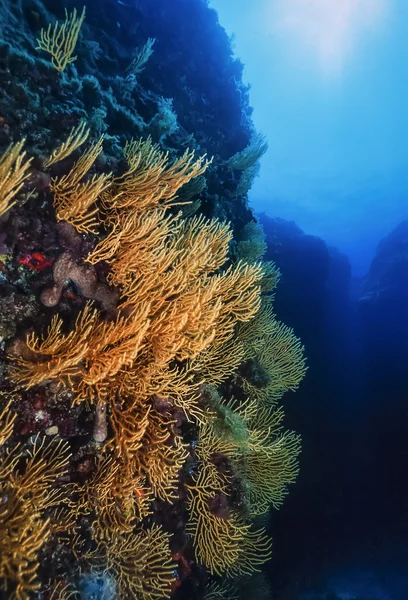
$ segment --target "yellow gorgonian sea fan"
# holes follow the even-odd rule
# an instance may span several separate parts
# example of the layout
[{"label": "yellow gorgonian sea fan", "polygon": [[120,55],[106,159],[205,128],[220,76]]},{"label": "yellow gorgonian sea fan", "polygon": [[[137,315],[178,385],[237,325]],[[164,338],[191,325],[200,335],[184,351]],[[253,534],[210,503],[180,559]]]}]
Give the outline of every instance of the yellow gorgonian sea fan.
[{"label": "yellow gorgonian sea fan", "polygon": [[[171,502],[180,494],[180,474],[191,449],[183,443],[177,418],[199,421],[199,445],[194,449],[198,461],[188,487],[189,528],[198,561],[206,565],[211,573],[234,576],[258,571],[271,554],[271,543],[263,530],[254,531],[247,515],[229,507],[232,479],[247,468],[252,512],[258,514],[270,503],[278,505],[296,473],[297,439],[281,434],[278,413],[259,424],[254,412],[277,395],[253,393],[250,381],[241,385],[251,398],[243,405],[241,422],[245,435],[221,438],[208,422],[213,416],[202,395],[203,381],[218,385],[245,360],[256,359],[275,382],[279,391],[296,386],[303,372],[302,349],[290,330],[282,329],[275,320],[264,330],[265,313],[253,332],[241,325],[239,339],[235,339],[238,325],[253,321],[261,306],[262,265],[241,263],[226,266],[232,233],[228,224],[202,217],[185,218],[167,210],[177,204],[177,191],[187,182],[201,175],[209,165],[204,156],[196,160],[190,151],[172,162],[151,140],[130,142],[124,151],[129,165],[122,177],[88,176],[101,147],[102,139],[82,154],[69,173],[52,181],[57,218],[71,223],[78,231],[91,232],[100,224],[107,230],[87,259],[92,265],[104,260],[109,266],[108,282],[118,287],[120,298],[116,316],[103,314],[89,304],[81,311],[73,327],[66,333],[62,318],[56,316],[43,336],[33,333],[26,338],[27,352],[15,360],[11,375],[16,384],[27,389],[57,380],[73,389],[76,401],[96,406],[110,421],[112,435],[87,482],[75,488],[78,515],[85,514],[94,546],[103,566],[115,577],[120,596],[153,600],[170,594],[172,565],[168,552],[168,536],[155,526],[147,530],[145,519],[151,509],[151,498]],[[73,133],[60,154],[65,156],[85,135],[84,126]],[[217,467],[217,455],[227,462],[225,471]]]},{"label": "yellow gorgonian sea fan", "polygon": [[[80,314],[73,330],[68,334],[62,333],[62,321],[57,317],[43,338],[32,335],[26,339],[32,358],[18,360],[12,376],[15,382],[27,388],[55,379],[69,383],[77,393],[77,401],[87,399],[92,403],[105,398],[107,388],[115,389],[114,382],[115,377],[122,379],[130,370],[143,379],[151,363],[162,367],[174,360],[182,361],[193,359],[213,344],[222,345],[232,338],[236,322],[248,320],[256,314],[260,300],[259,282],[262,276],[261,266],[239,264],[220,274],[212,274],[212,269],[226,258],[227,247],[224,243],[218,251],[219,228],[208,229],[208,236],[205,240],[199,236],[197,244],[191,242],[194,236],[191,229],[186,229],[186,253],[179,238],[171,233],[158,244],[155,236],[140,240],[142,255],[150,254],[152,264],[157,268],[135,277],[122,291],[127,294],[120,307],[127,315],[110,322],[101,320],[97,311],[88,307]],[[168,264],[168,248],[174,247],[179,259]],[[165,263],[166,269],[162,270],[157,255]],[[138,255],[138,245],[136,240],[132,252]],[[196,219],[194,227],[201,228],[202,222]],[[168,224],[166,220],[163,225],[166,231]]]},{"label": "yellow gorgonian sea fan", "polygon": [[116,186],[104,197],[106,208],[121,209],[130,208],[134,211],[140,212],[163,205],[173,204],[178,190],[193,179],[202,175],[211,163],[212,159],[208,160],[205,155],[195,158],[195,152],[187,150],[182,156],[171,162],[168,153],[162,151],[159,144],[153,144],[150,137],[146,140],[141,139],[128,141],[124,149],[124,156],[129,166],[128,170],[120,177],[115,180]]},{"label": "yellow gorgonian sea fan", "polygon": [[0,216],[9,210],[15,203],[14,199],[16,195],[21,189],[29,174],[28,171],[32,159],[24,161],[26,153],[22,151],[25,142],[25,138],[19,142],[10,145],[0,158]]},{"label": "yellow gorgonian sea fan", "polygon": [[28,389],[35,385],[46,383],[56,379],[68,384],[78,393],[77,401],[87,399],[93,403],[104,399],[106,387],[122,369],[132,364],[141,350],[145,332],[149,324],[148,315],[149,306],[145,305],[141,310],[134,313],[132,318],[118,317],[112,322],[100,320],[99,312],[88,304],[77,319],[73,330],[65,335],[62,331],[62,320],[55,316],[45,337],[42,339],[33,334],[28,336],[26,340],[27,346],[33,359],[17,358],[11,375],[15,382]]},{"label": "yellow gorgonian sea fan", "polygon": [[17,416],[16,413],[11,413],[10,409],[13,399],[14,398],[10,398],[0,413],[0,447],[4,445],[12,434],[13,430],[14,422]]},{"label": "yellow gorgonian sea fan", "polygon": [[50,23],[47,30],[42,29],[40,33],[40,37],[37,41],[38,45],[35,49],[45,51],[51,55],[51,61],[54,67],[61,73],[67,65],[75,61],[77,57],[73,55],[80,29],[85,18],[86,7],[84,6],[81,14],[78,18],[76,9],[75,7],[70,15],[65,8],[65,21],[61,23],[56,22],[53,28]]},{"label": "yellow gorgonian sea fan", "polygon": [[53,151],[51,155],[43,164],[48,167],[62,160],[68,156],[88,139],[90,131],[90,129],[86,127],[86,121],[82,120],[77,127],[73,127],[66,141]]},{"label": "yellow gorgonian sea fan", "polygon": [[260,133],[254,133],[251,138],[249,145],[241,151],[237,153],[228,160],[226,164],[230,169],[235,170],[243,171],[251,169],[268,149],[268,142],[266,137]]},{"label": "yellow gorgonian sea fan", "polygon": [[176,563],[171,559],[169,544],[169,536],[158,525],[153,525],[149,529],[122,535],[115,533],[111,536],[108,542],[99,544],[97,553],[106,565],[106,571],[115,577],[117,589],[117,596],[119,600],[126,600],[131,598],[137,600],[161,600],[170,596]]},{"label": "yellow gorgonian sea fan", "polygon": [[53,533],[51,522],[53,512],[64,503],[66,497],[63,489],[57,485],[59,478],[66,474],[69,460],[68,445],[60,440],[51,442],[44,438],[36,437],[29,447],[23,451],[18,445],[10,452],[0,452],[0,487],[2,494],[0,505],[0,539],[1,543],[0,562],[0,578],[3,582],[2,589],[14,591],[14,597],[20,600],[28,600],[30,593],[40,588],[40,582],[38,574],[40,560],[39,555],[41,550]]},{"label": "yellow gorgonian sea fan", "polygon": [[[115,437],[106,445],[109,455],[98,463],[97,470],[83,487],[75,490],[79,494],[78,511],[91,516],[91,535],[105,557],[105,566],[114,573],[123,593],[155,598],[157,582],[146,591],[146,573],[141,574],[137,584],[126,575],[136,559],[139,543],[146,554],[144,533],[139,540],[130,536],[134,524],[148,513],[150,497],[171,501],[177,496],[180,470],[189,454],[172,424],[172,410],[181,408],[188,419],[195,417],[205,420],[204,411],[197,403],[200,381],[193,360],[213,346],[225,347],[233,337],[236,324],[251,319],[259,309],[262,269],[260,265],[239,264],[221,271],[227,257],[231,231],[227,224],[198,217],[185,222],[179,215],[165,214],[166,206],[172,202],[179,187],[205,169],[202,159],[194,162],[190,152],[171,164],[149,141],[128,147],[129,170],[122,179],[116,179],[103,195],[104,212],[100,213],[89,188],[82,188],[86,197],[72,193],[87,175],[99,148],[93,147],[82,155],[68,174],[53,181],[56,211],[60,211],[63,201],[67,221],[84,223],[88,217],[104,219],[110,234],[96,246],[91,261],[106,259],[122,294],[117,317],[111,320],[89,305],[80,313],[72,329],[65,333],[62,319],[56,315],[44,336],[31,334],[26,338],[27,352],[15,360],[12,379],[25,389],[57,380],[71,387],[76,394],[76,400],[104,406],[110,416]],[[237,548],[250,527],[238,520],[230,524],[228,532],[235,536],[234,559],[226,560],[226,567],[238,560]],[[155,409],[154,402],[168,402],[169,411]],[[156,554],[152,556],[146,572],[157,564]],[[164,540],[155,529],[153,538]]]},{"label": "yellow gorgonian sea fan", "polygon": [[171,417],[162,415],[149,405],[150,393],[139,399],[136,397],[121,407],[118,402],[111,407],[111,422],[116,436],[108,444],[127,472],[144,480],[155,497],[171,502],[176,496],[179,473],[188,455],[179,435],[175,434]]},{"label": "yellow gorgonian sea fan", "polygon": [[241,324],[238,333],[238,338],[243,344],[245,348],[245,359],[253,361],[257,370],[263,373],[263,384],[255,383],[248,377],[242,377],[242,385],[245,392],[260,405],[273,405],[282,398],[285,392],[297,389],[307,370],[305,362],[304,347],[291,328],[278,321],[274,314],[270,300],[263,300],[261,307],[253,321],[249,324]]},{"label": "yellow gorgonian sea fan", "polygon": [[205,591],[204,600],[239,600],[239,595],[238,590],[233,587],[230,583],[224,580],[220,583],[218,582],[212,581],[206,586]]},{"label": "yellow gorgonian sea fan", "polygon": [[271,506],[279,508],[288,492],[288,486],[295,481],[298,474],[298,458],[301,448],[301,441],[300,436],[291,431],[283,431],[282,423],[284,416],[282,408],[261,407],[247,415],[246,422],[248,429],[248,438],[242,448],[242,457],[238,469],[246,482],[246,492],[251,515],[260,515],[269,511]]},{"label": "yellow gorgonian sea fan", "polygon": [[214,430],[210,422],[200,426],[199,443],[196,449],[198,460],[198,473],[194,475],[191,483],[187,485],[188,495],[189,522],[186,528],[192,538],[198,562],[204,564],[212,574],[233,576],[238,575],[248,575],[258,570],[271,557],[271,542],[263,530],[254,531],[249,523],[245,522],[228,504],[230,489],[231,477],[218,469],[215,458],[221,456],[229,460],[231,466],[239,459],[240,451],[238,442],[220,437]]},{"label": "yellow gorgonian sea fan", "polygon": [[146,64],[150,57],[153,53],[153,47],[155,42],[155,38],[148,38],[147,42],[144,45],[139,51],[138,49],[136,56],[126,70],[131,74],[136,75],[140,74],[144,69]]},{"label": "yellow gorgonian sea fan", "polygon": [[[124,154],[129,166],[128,170],[121,176],[113,179],[110,174],[95,175],[84,179],[102,149],[103,135],[99,140],[83,153],[73,166],[68,174],[52,179],[51,188],[54,194],[54,203],[57,219],[69,222],[80,232],[95,233],[97,227],[102,221],[112,228],[112,235],[102,244],[105,253],[109,243],[113,239],[113,254],[117,248],[116,237],[119,232],[123,243],[129,231],[129,218],[140,218],[141,214],[146,218],[149,210],[174,204],[177,192],[183,185],[200,176],[208,167],[211,162],[204,156],[196,158],[193,152],[186,151],[183,156],[171,162],[167,153],[162,152],[158,144],[154,145],[149,137],[147,140],[132,140],[125,145]],[[45,164],[49,166],[67,156],[82,144],[88,138],[89,130],[85,130],[85,121],[72,130],[67,140],[55,150]],[[89,262],[103,260],[100,247],[88,257]],[[101,200],[104,206],[104,216],[102,220],[97,200]],[[119,213],[122,218],[122,223],[116,223]]]},{"label": "yellow gorgonian sea fan", "polygon": [[98,456],[95,471],[82,487],[76,486],[75,491],[79,499],[77,503],[73,504],[72,508],[78,521],[82,513],[92,517],[92,535],[95,540],[109,540],[114,533],[120,534],[131,533],[137,522],[139,522],[151,512],[149,505],[152,499],[151,492],[146,486],[143,479],[135,474],[122,462],[111,453],[104,456]]},{"label": "yellow gorgonian sea fan", "polygon": [[[69,223],[82,233],[96,233],[99,225],[99,213],[96,203],[101,194],[108,189],[111,184],[111,174],[94,175],[84,179],[102,150],[103,136],[101,136],[98,141],[87,149],[74,164],[69,173],[52,179],[50,187],[54,195],[54,204],[57,220]],[[72,132],[66,142],[52,155],[50,164],[69,154],[87,139],[88,133],[84,131],[84,126],[80,124],[76,130]]]}]

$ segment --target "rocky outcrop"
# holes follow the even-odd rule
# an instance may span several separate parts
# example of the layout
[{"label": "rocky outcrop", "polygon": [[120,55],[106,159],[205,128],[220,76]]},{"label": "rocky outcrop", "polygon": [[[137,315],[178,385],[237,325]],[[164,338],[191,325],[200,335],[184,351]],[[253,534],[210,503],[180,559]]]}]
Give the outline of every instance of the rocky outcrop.
[{"label": "rocky outcrop", "polygon": [[262,213],[259,218],[266,234],[267,250],[264,259],[274,262],[281,271],[281,278],[276,293],[276,312],[283,321],[293,327],[305,345],[309,345],[308,340],[316,339],[316,329],[321,329],[330,270],[330,257],[328,248],[324,241],[317,237],[305,234],[295,223],[277,218],[271,218]]},{"label": "rocky outcrop", "polygon": [[395,387],[398,383],[402,387],[407,385],[408,361],[408,220],[401,223],[378,245],[377,252],[372,262],[368,273],[362,284],[359,299],[359,306],[363,330],[363,335],[369,368],[379,369],[380,378],[383,382],[391,371]]}]

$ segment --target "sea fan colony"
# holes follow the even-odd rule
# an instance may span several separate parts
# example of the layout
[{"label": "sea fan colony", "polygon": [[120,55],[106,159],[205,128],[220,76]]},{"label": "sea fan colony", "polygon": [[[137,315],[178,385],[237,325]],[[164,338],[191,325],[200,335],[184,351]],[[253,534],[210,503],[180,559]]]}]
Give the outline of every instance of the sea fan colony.
[{"label": "sea fan colony", "polygon": [[[123,150],[128,168],[119,176],[89,173],[102,148],[103,137],[82,153],[67,174],[52,178],[50,186],[57,220],[67,222],[82,234],[98,235],[96,245],[86,260],[89,265],[108,264],[108,283],[121,292],[116,310],[105,313],[88,302],[69,329],[61,316],[55,316],[46,331],[28,333],[23,351],[12,362],[9,375],[17,393],[40,386],[58,386],[74,391],[74,401],[95,411],[93,466],[81,482],[71,477],[69,444],[57,439],[47,443],[41,435],[18,447],[9,449],[14,417],[8,400],[0,418],[0,478],[4,490],[0,504],[1,578],[17,599],[24,599],[40,587],[39,566],[41,549],[50,542],[66,545],[80,571],[106,572],[115,580],[118,597],[151,600],[169,597],[175,588],[175,563],[170,551],[171,535],[155,514],[152,505],[186,503],[188,510],[187,532],[197,559],[213,575],[235,577],[257,571],[270,556],[271,544],[263,529],[254,528],[252,518],[280,505],[296,475],[300,441],[296,434],[282,431],[283,412],[278,403],[285,391],[296,388],[305,372],[302,346],[291,330],[276,321],[270,301],[260,296],[266,278],[277,280],[272,268],[238,262],[226,266],[231,230],[227,224],[197,216],[186,218],[176,209],[178,190],[193,179],[202,176],[211,161],[188,152],[174,161],[149,139],[129,142]],[[10,207],[27,174],[21,145],[10,147],[0,162],[0,199],[3,213]],[[48,167],[67,157],[88,139],[88,132],[82,122],[45,163]],[[49,584],[52,593],[69,596],[67,581],[75,578],[61,568],[60,579]],[[223,387],[229,391],[226,402],[221,397]]]}]

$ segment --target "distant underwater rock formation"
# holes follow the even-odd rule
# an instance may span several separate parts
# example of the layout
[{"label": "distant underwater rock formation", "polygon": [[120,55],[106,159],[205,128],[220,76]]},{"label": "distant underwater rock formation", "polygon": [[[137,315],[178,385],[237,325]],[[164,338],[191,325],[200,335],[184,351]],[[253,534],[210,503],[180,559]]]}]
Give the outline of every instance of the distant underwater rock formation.
[{"label": "distant underwater rock formation", "polygon": [[408,220],[402,222],[387,236],[379,243],[374,257],[372,261],[367,275],[362,284],[360,296],[360,302],[366,302],[375,304],[393,296],[398,292],[402,300],[408,298]]},{"label": "distant underwater rock formation", "polygon": [[[348,258],[338,250],[302,231],[295,223],[261,215],[267,249],[265,256],[279,265],[281,276],[276,292],[276,306],[283,319],[301,336],[308,356],[308,375],[297,393],[300,402],[287,404],[286,413],[290,426],[302,432],[303,444],[301,469],[295,492],[283,508],[275,530],[276,558],[273,565],[278,598],[333,596],[404,597],[407,543],[406,530],[402,525],[406,512],[408,456],[406,451],[408,378],[408,221],[401,223],[379,245],[367,276],[362,280],[353,280]],[[359,595],[345,579],[343,588],[332,586],[328,579],[339,570],[339,565],[356,566],[366,565],[380,577],[386,591],[366,588]],[[390,575],[389,564],[398,565],[401,575]],[[302,403],[307,401],[308,410],[304,412]]]},{"label": "distant underwater rock formation", "polygon": [[403,221],[386,237],[379,244],[368,273],[362,282],[359,300],[360,313],[363,325],[365,342],[371,363],[381,369],[385,378],[385,372],[391,370],[403,386],[406,378],[408,359],[408,221]]},{"label": "distant underwater rock formation", "polygon": [[283,312],[282,317],[301,334],[308,335],[307,328],[311,327],[313,336],[318,335],[322,322],[327,293],[327,287],[330,275],[331,265],[329,249],[323,240],[317,237],[309,235],[301,230],[295,223],[278,218],[273,218],[261,213],[259,220],[265,231],[267,244],[266,258],[273,261],[278,267],[282,273],[279,288],[276,293],[276,304]]}]

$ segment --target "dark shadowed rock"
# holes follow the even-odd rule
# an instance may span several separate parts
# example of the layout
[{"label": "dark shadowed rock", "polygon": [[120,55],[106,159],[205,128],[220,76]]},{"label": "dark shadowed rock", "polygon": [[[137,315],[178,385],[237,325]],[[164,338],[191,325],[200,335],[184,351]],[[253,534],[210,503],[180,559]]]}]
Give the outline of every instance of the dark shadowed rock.
[{"label": "dark shadowed rock", "polygon": [[324,241],[318,238],[304,233],[295,223],[276,218],[270,218],[264,214],[260,216],[260,221],[265,231],[267,244],[266,260],[272,260],[281,271],[281,278],[276,293],[276,302],[275,307],[280,319],[294,328],[307,347],[309,337],[315,339],[316,335],[316,327],[320,330],[324,309],[324,305],[330,272],[330,256],[327,246]]},{"label": "dark shadowed rock", "polygon": [[397,226],[378,246],[376,254],[372,262],[368,273],[362,284],[359,299],[359,305],[364,334],[364,338],[370,366],[380,368],[383,379],[386,373],[393,371],[393,378],[397,377],[403,386],[407,380],[408,364],[408,221],[404,221]]}]

